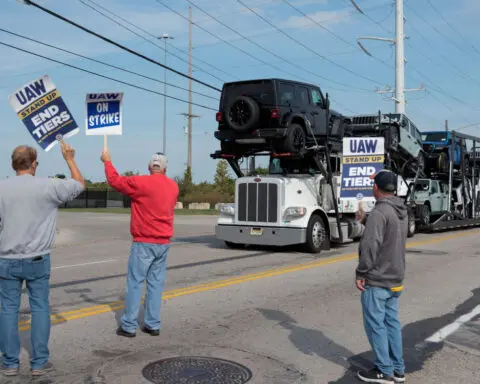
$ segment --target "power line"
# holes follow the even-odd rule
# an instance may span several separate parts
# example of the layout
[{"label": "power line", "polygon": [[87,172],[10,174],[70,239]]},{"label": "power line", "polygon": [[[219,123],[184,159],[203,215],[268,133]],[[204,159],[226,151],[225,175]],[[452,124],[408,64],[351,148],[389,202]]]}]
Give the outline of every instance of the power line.
[{"label": "power line", "polygon": [[[465,41],[467,40],[443,15],[433,4],[430,0],[428,0],[429,5],[430,5],[443,20],[461,39]],[[472,44],[470,44],[471,48],[479,54],[480,54],[480,51]]]},{"label": "power line", "polygon": [[[132,27],[136,28],[154,39],[158,39],[155,35],[141,27],[129,21],[103,6],[99,4],[92,0],[87,0],[98,8],[102,9],[116,17]],[[137,36],[154,45],[164,51],[165,48],[130,29],[97,9],[87,4],[86,4],[84,0],[78,0],[83,4],[88,7],[125,29],[133,33]],[[216,70],[225,74],[231,77],[236,78],[235,76],[205,61],[195,57],[196,60],[205,64]],[[193,67],[225,83],[225,80],[218,77],[197,66]],[[183,62],[189,64],[188,60],[182,58],[170,52],[170,55],[175,57]],[[188,53],[181,49],[173,45],[170,47],[180,52],[188,55]]]},{"label": "power line", "polygon": [[[132,71],[122,67],[111,64],[89,57],[83,55],[63,48],[40,41],[8,30],[1,28],[0,27],[0,31],[26,40],[32,42],[71,54],[78,57],[97,63],[132,74],[150,80],[163,84],[167,84],[168,86],[186,91],[189,91],[189,89],[177,85],[162,81],[158,79]],[[215,100],[218,100],[218,97],[214,97],[200,92],[192,91],[192,92],[201,96]]]},{"label": "power line", "polygon": [[78,28],[115,46],[123,50],[168,70],[181,76],[189,79],[214,90],[221,92],[221,89],[215,87],[207,83],[192,77],[163,64],[144,55],[110,39],[85,27],[81,25],[34,2],[30,0],[24,0],[26,4],[31,5],[69,24]]},{"label": "power line", "polygon": [[304,44],[298,40],[294,38],[284,31],[279,28],[267,19],[252,8],[250,7],[241,0],[236,0],[241,4],[265,22],[285,36],[297,44],[301,46],[305,49],[313,53],[317,56],[330,63],[358,77],[378,85],[383,85],[372,79],[356,72],[322,55],[308,46]]},{"label": "power line", "polygon": [[[307,69],[291,62],[272,51],[257,43],[253,40],[247,36],[239,32],[206,11],[192,1],[186,0],[186,1],[201,12],[213,19],[215,21],[239,36],[266,52],[272,55],[286,63],[291,65],[304,71],[314,76],[322,79],[326,81],[331,81],[336,83],[329,78],[322,76],[310,71]],[[348,86],[349,85],[338,83],[337,84]],[[367,91],[367,89],[361,89]]]},{"label": "power line", "polygon": [[[187,104],[190,102],[185,100],[159,92],[130,83],[117,79],[104,75],[70,64],[54,59],[42,55],[31,51],[26,50],[22,48],[5,43],[0,41],[0,45],[1,45],[32,55],[42,58],[46,60],[72,68],[92,75],[113,81],[122,84],[139,89],[144,91],[162,96],[165,96],[171,99],[179,101]],[[208,110],[217,111],[217,109],[211,107],[195,103],[191,103],[194,105]]]},{"label": "power line", "polygon": [[[310,81],[302,76],[295,75],[277,66],[257,57],[253,55],[247,51],[234,45],[230,42],[222,37],[218,36],[207,29],[197,24],[194,25],[198,28],[217,39],[248,56],[260,63],[270,67],[280,72],[282,72],[292,77],[301,79],[305,81]],[[184,19],[188,19],[186,17],[161,0],[155,0],[160,4],[172,12]],[[351,88],[351,85],[339,82],[314,74],[317,77],[323,78],[326,81],[339,85],[346,87]],[[284,62],[288,62],[283,58],[278,56],[273,53],[272,54],[280,58]],[[204,11],[200,10],[209,16],[209,14]],[[198,10],[199,6],[194,5]],[[265,48],[260,46],[265,52]],[[299,66],[294,64],[295,68]],[[214,20],[216,19],[212,16],[211,16]],[[238,32],[234,31],[235,33],[239,34]],[[369,90],[365,89],[361,89],[364,90]]]},{"label": "power line", "polygon": [[[408,7],[413,13],[425,23],[428,25],[445,39],[447,40],[459,50],[464,53],[468,55],[470,53],[466,51],[452,39],[447,35],[445,34],[429,21],[422,16],[416,11],[412,8]],[[436,11],[436,8],[429,2],[429,3]],[[444,17],[440,14],[442,18]]]}]

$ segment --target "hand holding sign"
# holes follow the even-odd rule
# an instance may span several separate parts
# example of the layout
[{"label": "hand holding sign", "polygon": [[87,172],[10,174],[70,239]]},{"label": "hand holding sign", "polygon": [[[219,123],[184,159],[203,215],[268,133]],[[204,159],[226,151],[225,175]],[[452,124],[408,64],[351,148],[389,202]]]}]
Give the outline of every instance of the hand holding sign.
[{"label": "hand holding sign", "polygon": [[67,163],[73,161],[75,156],[75,150],[68,144],[64,141],[62,139],[61,144],[62,155],[67,162]]},{"label": "hand holding sign", "polygon": [[101,156],[101,161],[104,163],[109,162],[111,161],[111,157],[110,152],[108,149],[109,148],[104,148],[104,149]]}]

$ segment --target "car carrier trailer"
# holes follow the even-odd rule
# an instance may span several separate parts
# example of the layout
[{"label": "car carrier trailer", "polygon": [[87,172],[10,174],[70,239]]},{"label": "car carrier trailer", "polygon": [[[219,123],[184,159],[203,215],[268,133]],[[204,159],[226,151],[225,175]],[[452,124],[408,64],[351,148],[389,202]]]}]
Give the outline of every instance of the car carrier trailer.
[{"label": "car carrier trailer", "polygon": [[[449,166],[448,173],[431,173],[429,179],[439,181],[445,185],[447,198],[445,211],[438,216],[434,221],[420,226],[420,230],[428,232],[443,231],[451,229],[460,229],[480,226],[480,176],[479,172],[480,166],[480,158],[477,150],[480,143],[480,138],[470,135],[454,131],[451,131]],[[462,158],[458,169],[454,169],[455,149],[455,144],[458,138],[467,142],[467,147],[471,146],[471,151],[465,154]],[[421,218],[422,204],[417,205],[417,219]]]}]

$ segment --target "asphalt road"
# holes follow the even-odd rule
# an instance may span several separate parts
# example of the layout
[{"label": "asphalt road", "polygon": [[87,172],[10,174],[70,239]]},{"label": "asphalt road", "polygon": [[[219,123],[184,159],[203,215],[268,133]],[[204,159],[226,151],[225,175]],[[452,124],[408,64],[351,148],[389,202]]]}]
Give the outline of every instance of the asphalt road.
[{"label": "asphalt road", "polygon": [[[50,347],[54,371],[40,383],[103,383],[126,384],[149,383],[142,375],[142,369],[149,363],[163,358],[179,356],[208,356],[231,360],[248,368],[254,377],[247,383],[284,383],[343,384],[356,383],[355,373],[358,368],[370,368],[371,352],[363,330],[359,294],[353,284],[356,261],[356,243],[338,247],[316,256],[295,252],[291,249],[268,249],[228,250],[214,236],[215,217],[177,217],[175,239],[169,255],[167,281],[162,310],[162,331],[160,337],[152,337],[139,331],[136,338],[128,339],[115,336],[117,321],[122,313],[126,266],[130,244],[128,215],[84,213],[61,213],[58,222],[59,234],[52,258],[51,303],[53,318]],[[480,383],[480,229],[429,235],[417,235],[408,245],[406,288],[400,303],[409,383],[436,383],[471,384]],[[22,377],[18,379],[0,379],[2,383],[29,383],[29,309],[24,298],[21,315],[22,343]]]}]

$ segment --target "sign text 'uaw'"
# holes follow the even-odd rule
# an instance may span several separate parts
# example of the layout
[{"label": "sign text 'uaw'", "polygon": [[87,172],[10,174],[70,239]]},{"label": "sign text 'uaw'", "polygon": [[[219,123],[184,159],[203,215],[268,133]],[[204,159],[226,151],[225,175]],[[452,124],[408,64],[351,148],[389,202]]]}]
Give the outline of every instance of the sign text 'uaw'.
[{"label": "sign text 'uaw'", "polygon": [[41,78],[33,81],[16,90],[13,94],[9,96],[9,103],[27,128],[31,135],[41,148],[48,152],[57,142],[57,137],[68,138],[78,133],[79,129],[74,119],[55,86],[47,74]]},{"label": "sign text 'uaw'", "polygon": [[343,138],[343,145],[342,172],[342,181],[340,193],[340,198],[355,198],[359,200],[373,196],[373,181],[371,177],[379,171],[384,168],[384,138],[380,137],[372,138]]},{"label": "sign text 'uaw'", "polygon": [[86,135],[122,135],[122,107],[123,93],[89,93],[86,98],[86,110],[87,114],[86,121]]}]

